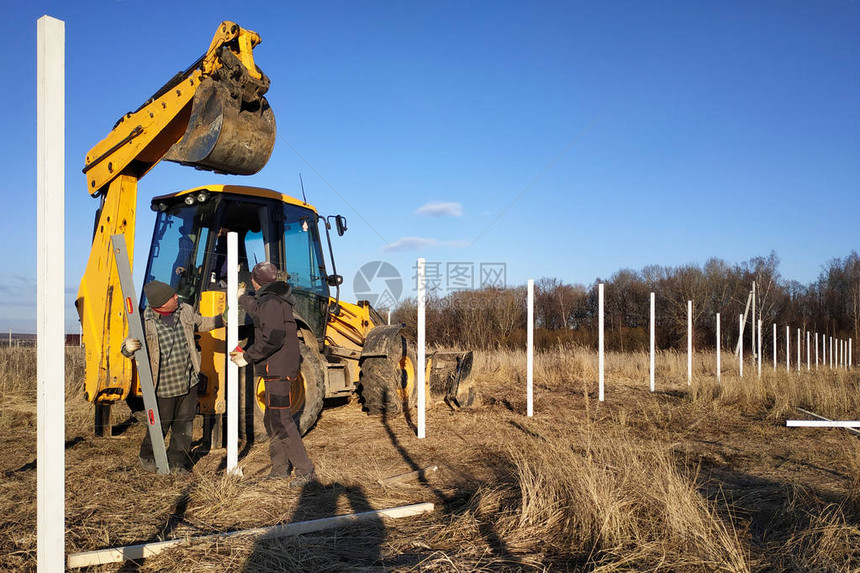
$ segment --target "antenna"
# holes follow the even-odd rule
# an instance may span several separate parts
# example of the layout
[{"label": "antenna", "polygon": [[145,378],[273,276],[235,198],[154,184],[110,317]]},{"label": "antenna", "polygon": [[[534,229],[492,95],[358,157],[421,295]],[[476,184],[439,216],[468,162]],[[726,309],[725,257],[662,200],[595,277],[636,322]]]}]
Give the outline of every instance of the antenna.
[{"label": "antenna", "polygon": [[302,177],[300,172],[300,181],[303,198],[303,201],[306,205],[307,203],[307,202],[304,189]]}]

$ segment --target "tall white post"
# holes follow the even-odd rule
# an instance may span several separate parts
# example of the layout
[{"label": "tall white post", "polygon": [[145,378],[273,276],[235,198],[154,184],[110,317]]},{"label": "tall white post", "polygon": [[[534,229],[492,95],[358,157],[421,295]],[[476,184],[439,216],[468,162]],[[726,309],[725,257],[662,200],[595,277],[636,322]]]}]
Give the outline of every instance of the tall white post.
[{"label": "tall white post", "polygon": [[417,354],[418,363],[417,368],[418,372],[417,405],[417,438],[422,439],[426,438],[425,419],[425,410],[426,406],[425,389],[425,375],[426,365],[425,332],[426,301],[425,280],[425,258],[419,258],[417,262],[418,297]]},{"label": "tall white post", "polygon": [[391,323],[391,311],[392,310],[388,309],[387,316],[387,324],[390,325]]},{"label": "tall white post", "polygon": [[[743,378],[743,337],[741,334],[739,337],[738,353],[739,365],[739,374],[740,378]],[[744,315],[739,315],[739,328],[741,333],[744,325]]]},{"label": "tall white post", "polygon": [[65,269],[64,252],[65,66],[65,23],[44,15],[37,22],[37,458],[37,568],[38,572],[63,571],[65,566],[65,424],[64,275]]},{"label": "tall white post", "polygon": [[651,291],[650,296],[650,391],[655,392],[655,293]]},{"label": "tall white post", "polygon": [[756,355],[756,309],[756,284],[753,280],[751,294],[752,304],[751,333],[750,343],[754,360]]},{"label": "tall white post", "polygon": [[810,371],[811,369],[811,353],[810,336],[810,332],[806,330],[806,338],[807,360],[807,370]]},{"label": "tall white post", "polygon": [[797,359],[796,366],[798,373],[801,368],[801,329],[797,328]]},{"label": "tall white post", "polygon": [[852,338],[849,338],[848,345],[849,350],[848,353],[848,367],[850,370],[853,364],[852,361]]},{"label": "tall white post", "polygon": [[599,385],[599,401],[604,401],[604,367],[605,363],[604,352],[604,284],[598,284],[599,312]]},{"label": "tall white post", "polygon": [[777,326],[774,322],[773,327],[773,369],[775,373],[777,366]]},{"label": "tall white post", "polygon": [[758,377],[761,378],[762,368],[762,333],[761,335],[762,327],[762,322],[759,318],[758,322],[757,335],[758,333],[757,345],[758,353],[757,351],[758,369]]},{"label": "tall white post", "polygon": [[716,313],[716,372],[717,382],[720,383],[721,381],[721,332],[720,313]]},{"label": "tall white post", "polygon": [[[238,465],[239,392],[239,370],[237,365],[228,359],[227,364],[227,431],[226,474],[242,477],[242,472]],[[228,352],[236,348],[239,340],[238,329],[238,232],[228,232],[227,237],[227,346]]]},{"label": "tall white post", "polygon": [[817,332],[814,333],[815,345],[815,362],[816,370],[818,370],[819,362],[819,345],[818,336]]},{"label": "tall white post", "polygon": [[822,366],[824,369],[827,365],[827,345],[826,334],[823,333],[821,337],[822,355]]},{"label": "tall white post", "polygon": [[786,324],[786,372],[790,372],[790,327]]},{"label": "tall white post", "polygon": [[830,346],[829,350],[830,360],[830,368],[832,371],[834,367],[833,352],[833,338],[831,335],[829,339]]},{"label": "tall white post", "polygon": [[533,417],[533,371],[534,349],[534,279],[528,279],[527,286],[527,417]]},{"label": "tall white post", "polygon": [[693,337],[692,312],[692,301],[688,300],[688,334],[687,338],[688,346],[687,374],[688,374],[688,386],[691,386],[692,374],[692,357],[693,347],[692,343]]}]

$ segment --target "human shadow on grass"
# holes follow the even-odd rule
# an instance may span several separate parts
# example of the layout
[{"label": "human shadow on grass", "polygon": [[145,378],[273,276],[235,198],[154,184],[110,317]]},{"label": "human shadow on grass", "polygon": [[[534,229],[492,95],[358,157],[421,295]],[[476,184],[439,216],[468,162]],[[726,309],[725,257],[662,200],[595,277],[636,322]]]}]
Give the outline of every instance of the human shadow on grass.
[{"label": "human shadow on grass", "polygon": [[[468,510],[477,502],[475,495],[478,491],[476,485],[469,485],[480,483],[474,478],[468,475],[463,483],[451,494],[447,494],[434,486],[428,481],[426,473],[422,472],[416,476],[417,481],[431,490],[437,499],[441,500],[445,512],[456,515]],[[521,560],[515,555],[511,553],[505,541],[499,536],[493,523],[484,519],[479,519],[479,531],[496,558],[510,564],[520,564]],[[384,412],[381,417],[381,422],[394,448],[414,472],[422,469],[399,439],[393,429],[390,421],[391,416]],[[404,408],[403,413],[406,422],[409,428],[413,428],[410,408]]]},{"label": "human shadow on grass", "polygon": [[[385,567],[382,561],[381,546],[386,536],[386,529],[380,516],[367,516],[358,523],[338,525],[333,529],[309,531],[300,535],[283,535],[276,531],[263,535],[256,539],[253,549],[241,570],[245,573],[268,572],[276,571],[313,572],[324,570],[340,570],[383,571]],[[337,482],[323,485],[315,481],[304,485],[289,523],[303,523],[312,529],[322,520],[339,515],[337,506],[346,504],[353,515],[374,511],[362,487],[347,486]]]},{"label": "human shadow on grass", "polygon": [[[183,490],[175,501],[173,509],[168,516],[163,526],[155,533],[142,543],[153,543],[171,539],[177,526],[181,524],[186,524],[185,515],[190,502],[192,485],[188,484]],[[118,571],[120,573],[130,573],[139,571],[140,567],[145,563],[146,559],[126,561]]]}]

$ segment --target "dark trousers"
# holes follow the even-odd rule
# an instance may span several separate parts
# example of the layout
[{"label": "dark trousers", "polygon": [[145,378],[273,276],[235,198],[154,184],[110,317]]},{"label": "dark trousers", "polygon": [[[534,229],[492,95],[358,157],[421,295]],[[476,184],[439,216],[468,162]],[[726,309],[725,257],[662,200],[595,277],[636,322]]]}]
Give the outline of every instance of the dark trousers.
[{"label": "dark trousers", "polygon": [[[157,397],[157,401],[162,430],[162,435],[166,437],[169,430],[171,435],[167,453],[168,462],[171,468],[178,467],[188,468],[192,465],[191,450],[193,423],[197,407],[197,388],[195,384],[186,395],[168,398]],[[147,430],[140,449],[140,457],[144,460],[154,460],[154,455],[150,436]]]},{"label": "dark trousers", "polygon": [[289,394],[290,382],[286,380],[266,380],[266,402],[267,406],[264,415],[264,424],[268,435],[270,439],[269,446],[273,475],[287,475],[291,464],[297,476],[310,474],[314,471],[314,467],[308,456],[299,431],[289,406]]}]

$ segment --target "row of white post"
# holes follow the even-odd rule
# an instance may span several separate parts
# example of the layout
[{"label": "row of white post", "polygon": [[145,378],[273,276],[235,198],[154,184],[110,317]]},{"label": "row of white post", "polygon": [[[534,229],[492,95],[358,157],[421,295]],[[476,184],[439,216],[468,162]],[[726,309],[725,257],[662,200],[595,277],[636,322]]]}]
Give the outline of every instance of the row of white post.
[{"label": "row of white post", "polygon": [[[533,338],[534,306],[534,281],[529,278],[527,294],[527,416],[533,416],[533,374],[534,346]],[[599,401],[605,401],[605,391],[604,284],[600,283],[598,287],[598,393]],[[830,369],[850,369],[853,365],[852,356],[853,342],[851,338],[846,340],[834,339],[831,335],[830,340],[830,357]],[[655,292],[650,294],[650,350],[649,371],[651,393],[655,391],[655,315]],[[688,300],[687,305],[687,374],[688,386],[692,383],[693,328],[693,300]],[[761,378],[762,370],[762,322],[760,318],[752,330],[753,363],[757,368],[757,374]],[[716,313],[716,373],[718,384],[721,380],[721,350],[722,346],[720,313]],[[738,362],[739,376],[743,377],[744,358],[743,341],[745,314],[739,314]],[[814,335],[815,345],[815,368],[818,369],[819,359],[818,333],[806,331],[806,348],[807,370],[811,370],[811,350],[810,337]],[[786,325],[786,370],[790,371],[791,356],[790,339],[790,327]],[[773,323],[773,367],[775,372],[777,366],[777,325]],[[797,329],[797,371],[801,370],[801,329]],[[822,335],[822,347],[826,348],[827,337]],[[824,356],[820,364],[827,365]]]}]

